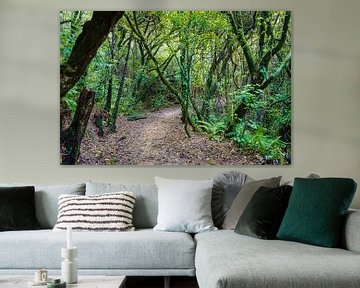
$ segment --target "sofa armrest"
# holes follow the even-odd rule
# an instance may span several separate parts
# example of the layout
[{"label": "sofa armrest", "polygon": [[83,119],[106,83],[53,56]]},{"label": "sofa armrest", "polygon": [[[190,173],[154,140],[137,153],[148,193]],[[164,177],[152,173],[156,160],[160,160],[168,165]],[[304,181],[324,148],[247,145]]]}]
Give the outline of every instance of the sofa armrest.
[{"label": "sofa armrest", "polygon": [[355,252],[360,253],[360,210],[349,210],[345,220],[344,226],[343,237],[343,248],[347,249],[347,250]]}]

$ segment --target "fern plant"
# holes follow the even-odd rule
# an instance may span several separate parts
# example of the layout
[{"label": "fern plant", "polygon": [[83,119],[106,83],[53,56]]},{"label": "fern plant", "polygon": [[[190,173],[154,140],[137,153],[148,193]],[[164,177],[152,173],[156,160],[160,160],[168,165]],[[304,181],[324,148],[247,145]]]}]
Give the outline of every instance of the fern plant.
[{"label": "fern plant", "polygon": [[78,91],[73,91],[74,89],[68,93],[61,99],[62,103],[62,105],[70,110],[72,114],[74,114],[76,110],[77,106],[76,98],[75,93]]},{"label": "fern plant", "polygon": [[227,125],[226,124],[223,120],[219,120],[211,117],[209,121],[203,121],[199,120],[198,123],[198,127],[205,131],[211,140],[212,139],[218,141],[220,141],[224,139],[224,131]]},{"label": "fern plant", "polygon": [[260,126],[253,130],[250,129],[256,127],[253,125],[250,127],[245,128],[243,123],[239,123],[233,132],[227,134],[237,145],[243,149],[252,150],[259,154],[266,160],[277,162],[282,164],[285,163],[285,155],[283,151],[286,146],[286,144],[277,137],[275,138],[265,134],[266,130]]}]

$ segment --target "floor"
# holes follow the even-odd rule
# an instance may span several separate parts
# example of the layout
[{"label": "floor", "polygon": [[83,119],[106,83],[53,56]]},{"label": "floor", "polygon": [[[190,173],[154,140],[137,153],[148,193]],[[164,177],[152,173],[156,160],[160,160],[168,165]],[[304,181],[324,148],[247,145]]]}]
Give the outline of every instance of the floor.
[{"label": "floor", "polygon": [[[128,276],[126,282],[126,288],[133,288],[137,287],[146,288],[163,288],[164,286],[164,277],[134,277]],[[198,288],[197,282],[195,277],[171,277],[170,283],[170,287],[173,288]]]}]

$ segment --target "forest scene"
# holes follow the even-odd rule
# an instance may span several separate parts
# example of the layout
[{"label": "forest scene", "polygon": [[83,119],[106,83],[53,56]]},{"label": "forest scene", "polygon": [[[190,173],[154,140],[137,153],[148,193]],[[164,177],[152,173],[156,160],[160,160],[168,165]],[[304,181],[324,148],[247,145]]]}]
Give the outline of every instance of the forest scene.
[{"label": "forest scene", "polygon": [[291,120],[292,116],[291,77],[291,13],[287,11],[60,11],[60,160],[62,165],[291,165]]}]

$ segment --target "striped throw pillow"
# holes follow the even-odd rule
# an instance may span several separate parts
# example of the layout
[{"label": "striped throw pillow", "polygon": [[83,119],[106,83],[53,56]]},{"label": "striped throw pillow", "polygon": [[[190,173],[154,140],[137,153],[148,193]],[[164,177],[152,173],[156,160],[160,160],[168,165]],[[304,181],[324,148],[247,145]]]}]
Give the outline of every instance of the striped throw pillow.
[{"label": "striped throw pillow", "polygon": [[99,195],[86,196],[70,195],[63,194],[58,197],[58,207],[59,209],[57,222],[54,228],[55,231],[66,230],[69,225],[72,226],[73,231],[131,231],[135,230],[132,221],[132,213],[135,202],[135,195],[131,192],[117,192],[113,193],[107,193]]}]

